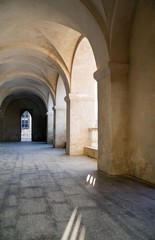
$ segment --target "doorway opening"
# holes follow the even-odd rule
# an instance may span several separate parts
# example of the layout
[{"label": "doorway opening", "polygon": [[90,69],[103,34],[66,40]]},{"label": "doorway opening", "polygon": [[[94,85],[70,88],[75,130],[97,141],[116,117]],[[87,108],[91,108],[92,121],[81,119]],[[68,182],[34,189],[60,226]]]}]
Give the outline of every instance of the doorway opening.
[{"label": "doorway opening", "polygon": [[30,142],[32,141],[32,119],[31,115],[28,111],[24,111],[21,117],[21,141],[25,141]]}]

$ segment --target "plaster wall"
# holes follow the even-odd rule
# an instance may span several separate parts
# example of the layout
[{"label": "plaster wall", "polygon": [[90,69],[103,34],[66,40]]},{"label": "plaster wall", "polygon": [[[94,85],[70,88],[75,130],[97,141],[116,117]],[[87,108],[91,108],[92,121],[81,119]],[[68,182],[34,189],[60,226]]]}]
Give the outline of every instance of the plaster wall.
[{"label": "plaster wall", "polygon": [[130,165],[130,174],[142,179],[150,182],[155,183],[155,116],[155,48],[155,2],[152,0],[146,0],[144,1],[139,1],[134,18],[130,50],[130,74],[129,78],[130,82],[130,116],[131,114],[130,123],[130,149],[129,153]]},{"label": "plaster wall", "polygon": [[85,37],[80,43],[77,49],[74,59],[72,72],[71,87],[71,93],[74,94],[83,94],[86,96],[90,96],[94,97],[94,100],[96,97],[96,88],[97,90],[96,82],[93,77],[93,74],[96,70],[96,65],[95,60],[92,49],[87,39]]}]

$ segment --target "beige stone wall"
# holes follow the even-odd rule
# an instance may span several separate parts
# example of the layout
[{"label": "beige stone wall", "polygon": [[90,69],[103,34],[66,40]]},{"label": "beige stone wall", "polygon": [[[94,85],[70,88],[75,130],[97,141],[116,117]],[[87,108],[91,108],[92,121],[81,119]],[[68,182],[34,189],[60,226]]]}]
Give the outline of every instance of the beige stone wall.
[{"label": "beige stone wall", "polygon": [[130,103],[130,133],[129,137],[130,141],[130,149],[129,153],[130,163],[129,167],[130,169],[130,174],[147,181],[155,183],[155,1],[151,0],[146,0],[144,1],[139,1],[134,19],[131,38],[130,53],[130,72],[129,79],[130,93],[129,97]]}]

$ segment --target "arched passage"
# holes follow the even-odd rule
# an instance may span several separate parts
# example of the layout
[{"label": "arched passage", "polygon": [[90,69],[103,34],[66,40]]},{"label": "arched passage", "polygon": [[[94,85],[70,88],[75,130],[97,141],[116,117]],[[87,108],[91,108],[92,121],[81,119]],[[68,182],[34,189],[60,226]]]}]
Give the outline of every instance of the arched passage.
[{"label": "arched passage", "polygon": [[92,127],[96,126],[97,120],[97,86],[96,82],[93,77],[93,75],[96,70],[96,65],[95,60],[92,49],[90,45],[88,40],[85,38],[81,40],[81,41],[77,47],[74,57],[72,72],[71,81],[71,92],[66,100],[68,101],[68,119],[67,124],[68,133],[67,152],[71,155],[83,154],[85,145],[86,147],[89,143],[89,137],[88,128],[92,128]]},{"label": "arched passage", "polygon": [[1,141],[21,141],[21,117],[23,113],[23,112],[28,111],[31,113],[32,119],[32,141],[46,141],[46,135],[47,123],[46,114],[47,110],[43,102],[38,96],[29,94],[25,94],[11,95],[4,100],[2,104],[3,116],[3,129],[0,138]]}]

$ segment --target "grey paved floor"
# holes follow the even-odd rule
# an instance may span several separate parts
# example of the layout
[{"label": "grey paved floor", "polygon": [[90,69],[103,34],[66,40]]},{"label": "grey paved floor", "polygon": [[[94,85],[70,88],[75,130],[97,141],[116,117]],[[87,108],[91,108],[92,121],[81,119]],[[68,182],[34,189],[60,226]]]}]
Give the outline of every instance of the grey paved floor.
[{"label": "grey paved floor", "polygon": [[[49,144],[33,143],[0,143],[0,240],[56,240],[60,239],[71,215],[76,206],[78,208],[77,215],[82,214],[79,233],[83,225],[86,229],[85,240],[155,240],[155,188],[129,177],[111,177],[105,174],[96,172],[96,164],[95,160],[85,157],[72,157],[66,156],[63,150],[52,149]],[[72,231],[76,225],[74,221]],[[94,179],[92,178],[96,178],[96,184]]]}]

